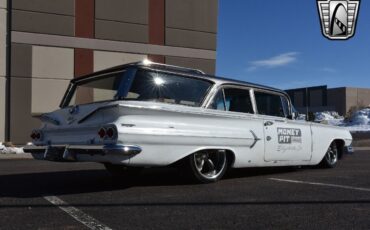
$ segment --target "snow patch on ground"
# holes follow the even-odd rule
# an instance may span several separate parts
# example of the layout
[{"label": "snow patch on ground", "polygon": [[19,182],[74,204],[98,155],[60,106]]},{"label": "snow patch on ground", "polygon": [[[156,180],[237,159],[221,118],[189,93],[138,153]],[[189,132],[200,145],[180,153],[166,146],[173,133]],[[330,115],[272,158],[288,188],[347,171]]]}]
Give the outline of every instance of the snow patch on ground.
[{"label": "snow patch on ground", "polygon": [[23,148],[13,147],[8,147],[4,145],[4,144],[0,142],[0,154],[20,154],[24,153]]},{"label": "snow patch on ground", "polygon": [[331,125],[343,127],[347,129],[352,132],[369,132],[370,130],[370,108],[365,108],[367,109],[362,109],[354,113],[350,118],[346,120],[335,112],[321,112],[315,113],[315,121],[317,122],[326,123]]}]

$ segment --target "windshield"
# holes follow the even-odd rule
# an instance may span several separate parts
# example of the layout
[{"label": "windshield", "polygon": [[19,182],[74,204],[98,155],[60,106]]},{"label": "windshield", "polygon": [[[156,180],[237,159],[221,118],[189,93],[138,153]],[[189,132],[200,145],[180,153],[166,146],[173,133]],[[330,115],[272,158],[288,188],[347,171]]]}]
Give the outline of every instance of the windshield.
[{"label": "windshield", "polygon": [[137,69],[132,69],[124,71],[111,73],[95,77],[91,79],[82,80],[74,84],[67,98],[69,101],[67,105],[71,106],[113,100],[125,100],[150,101],[199,107],[213,83],[203,80],[184,76],[170,73],[165,73],[153,71]]}]

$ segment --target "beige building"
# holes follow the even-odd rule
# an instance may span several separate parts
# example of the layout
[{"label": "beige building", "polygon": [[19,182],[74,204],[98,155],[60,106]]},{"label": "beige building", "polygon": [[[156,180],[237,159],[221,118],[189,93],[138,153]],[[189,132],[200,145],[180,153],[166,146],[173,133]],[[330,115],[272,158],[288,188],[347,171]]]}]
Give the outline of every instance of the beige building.
[{"label": "beige building", "polygon": [[337,111],[341,115],[345,115],[353,107],[370,107],[370,89],[362,88],[354,88],[348,87],[332,88],[328,89],[327,86],[317,86],[319,87],[314,87],[294,89],[286,90],[290,96],[292,100],[294,105],[299,112],[304,113],[309,112],[332,111]]},{"label": "beige building", "polygon": [[215,69],[218,4],[217,0],[66,0],[0,0],[0,141],[7,140],[20,144],[28,142],[31,130],[39,126],[39,121],[34,116],[57,109],[69,81],[73,78],[112,66],[130,62],[139,61],[148,58],[157,62],[197,68],[213,74]]}]

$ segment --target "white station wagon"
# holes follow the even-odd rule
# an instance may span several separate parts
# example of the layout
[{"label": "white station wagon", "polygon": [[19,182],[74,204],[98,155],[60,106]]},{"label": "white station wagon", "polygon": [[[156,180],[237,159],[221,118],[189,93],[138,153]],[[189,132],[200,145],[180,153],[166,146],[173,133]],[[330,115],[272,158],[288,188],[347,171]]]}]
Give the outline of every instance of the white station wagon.
[{"label": "white station wagon", "polygon": [[129,175],[145,167],[166,166],[181,162],[195,179],[204,183],[218,181],[229,168],[287,166],[319,165],[330,168],[335,167],[346,147],[351,145],[352,137],[349,132],[341,128],[309,122],[295,120],[296,115],[293,111],[289,96],[282,90],[244,82],[206,75],[202,71],[179,67],[147,62],[139,62],[120,66],[101,71],[84,77],[72,80],[61,103],[59,110],[39,116],[43,123],[41,128],[33,131],[31,135],[34,144],[25,147],[25,151],[31,153],[35,159],[71,162],[96,162],[103,163],[108,171],[115,175]]}]

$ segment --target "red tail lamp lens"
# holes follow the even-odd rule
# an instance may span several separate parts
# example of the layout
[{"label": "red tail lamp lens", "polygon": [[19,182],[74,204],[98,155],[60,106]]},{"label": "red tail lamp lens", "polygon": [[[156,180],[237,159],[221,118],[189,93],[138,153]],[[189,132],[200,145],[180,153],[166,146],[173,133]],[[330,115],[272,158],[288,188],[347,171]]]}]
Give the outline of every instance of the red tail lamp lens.
[{"label": "red tail lamp lens", "polygon": [[99,137],[103,139],[104,137],[105,139],[106,134],[106,130],[103,128],[101,128],[98,133]]},{"label": "red tail lamp lens", "polygon": [[30,136],[32,139],[33,140],[40,140],[42,137],[40,132],[38,131],[33,131]]},{"label": "red tail lamp lens", "polygon": [[112,128],[108,128],[107,132],[106,133],[109,138],[113,138],[115,133],[114,129]]}]

